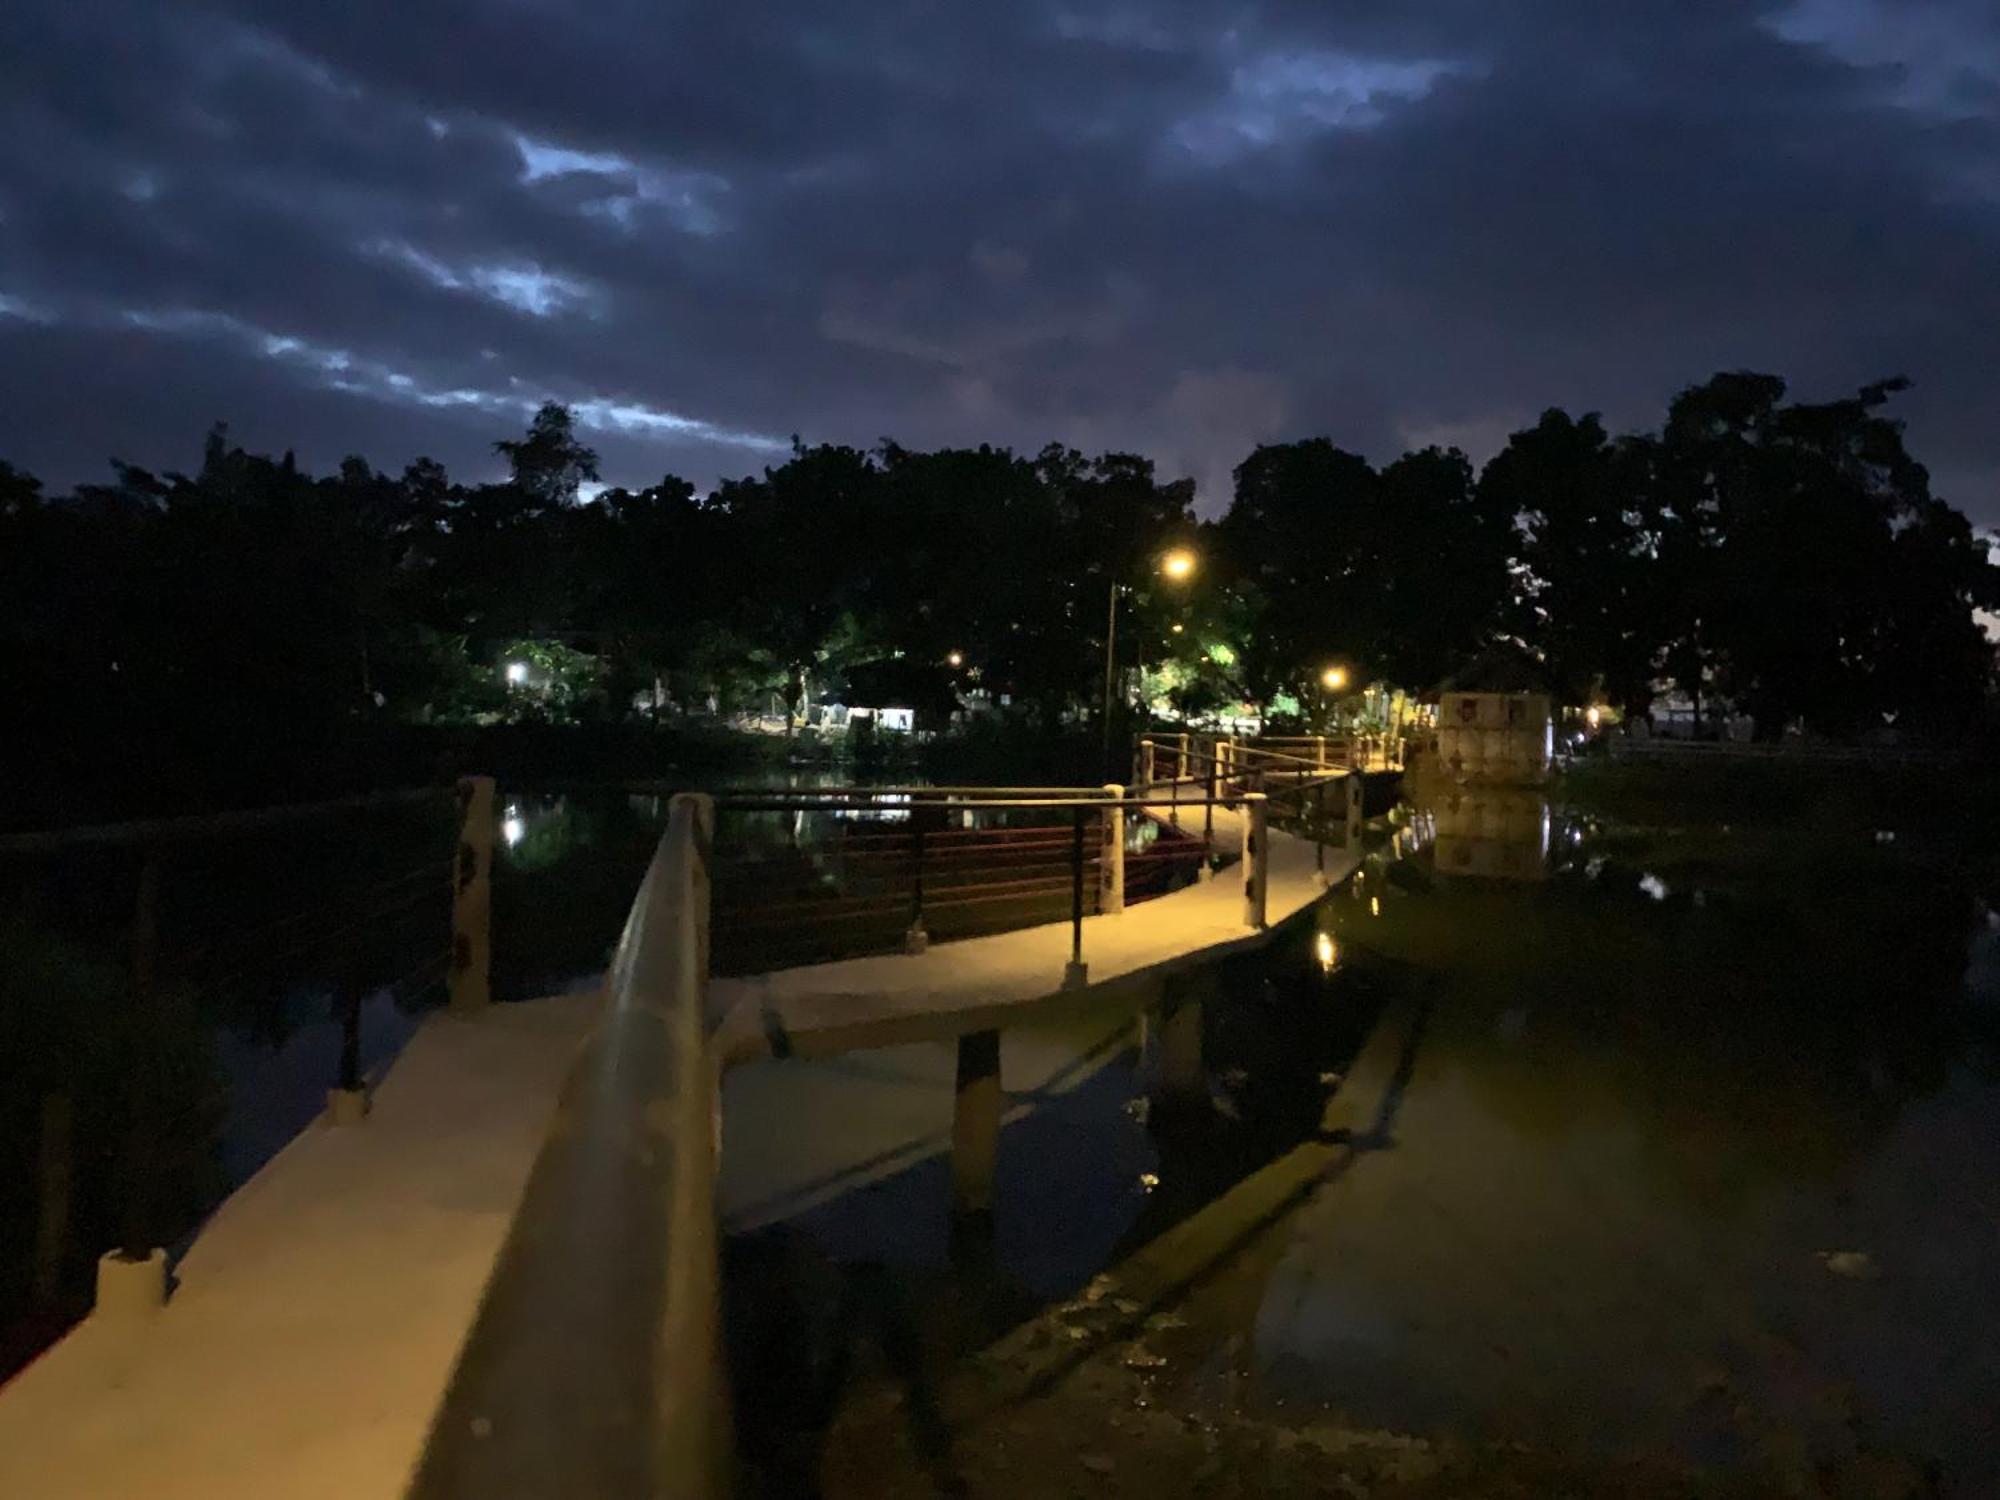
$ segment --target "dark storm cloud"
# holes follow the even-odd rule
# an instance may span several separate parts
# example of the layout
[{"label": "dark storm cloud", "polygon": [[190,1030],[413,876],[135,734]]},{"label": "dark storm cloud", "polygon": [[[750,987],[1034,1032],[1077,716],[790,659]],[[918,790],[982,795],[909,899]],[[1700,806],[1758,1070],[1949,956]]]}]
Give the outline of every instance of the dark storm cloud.
[{"label": "dark storm cloud", "polygon": [[1457,441],[1482,454],[1547,403],[1603,408],[1615,423],[1651,422],[1673,389],[1726,365],[1779,369],[1812,396],[1905,370],[1915,442],[1954,499],[2000,521],[2000,438],[1991,417],[2000,308],[2000,27],[1985,0],[1694,0],[1209,4],[595,4],[454,0],[435,5],[31,4],[0,19],[0,453],[67,481],[114,453],[145,464],[188,462],[207,421],[226,415],[244,440],[324,464],[355,448],[392,468],[422,450],[475,473],[492,466],[487,443],[548,394],[579,402],[613,478],[640,483],[671,467],[702,481],[762,464],[794,431],[812,439],[1134,446],[1200,479],[1213,506],[1235,461],[1257,440],[1320,431],[1381,458],[1412,442]]}]

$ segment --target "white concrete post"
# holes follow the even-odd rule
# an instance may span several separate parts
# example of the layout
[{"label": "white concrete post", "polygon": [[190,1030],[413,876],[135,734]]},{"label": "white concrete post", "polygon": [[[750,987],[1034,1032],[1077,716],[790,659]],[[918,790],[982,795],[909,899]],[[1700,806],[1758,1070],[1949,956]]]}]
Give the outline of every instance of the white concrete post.
[{"label": "white concrete post", "polygon": [[1315,736],[1315,763],[1317,768],[1324,770],[1327,764],[1326,739],[1324,735]]},{"label": "white concrete post", "polygon": [[1242,862],[1244,874],[1244,920],[1246,926],[1262,930],[1267,924],[1267,900],[1269,857],[1268,804],[1264,792],[1252,791],[1244,799],[1245,850]]},{"label": "white concrete post", "polygon": [[1154,741],[1149,738],[1140,741],[1137,785],[1142,788],[1149,788],[1154,784],[1156,777],[1156,753]]},{"label": "white concrete post", "polygon": [[458,784],[461,825],[452,874],[452,948],[449,981],[449,1006],[454,1011],[477,1011],[490,1002],[491,877],[495,823],[495,780],[489,776],[463,777]]},{"label": "white concrete post", "polygon": [[[1124,870],[1125,816],[1123,807],[1114,805],[1103,808],[1103,814],[1099,868],[1099,914],[1123,913],[1125,891]],[[1126,788],[1116,784],[1106,784],[1104,790],[1111,798],[1123,800]],[[1147,741],[1146,752],[1150,760],[1151,744]]]}]

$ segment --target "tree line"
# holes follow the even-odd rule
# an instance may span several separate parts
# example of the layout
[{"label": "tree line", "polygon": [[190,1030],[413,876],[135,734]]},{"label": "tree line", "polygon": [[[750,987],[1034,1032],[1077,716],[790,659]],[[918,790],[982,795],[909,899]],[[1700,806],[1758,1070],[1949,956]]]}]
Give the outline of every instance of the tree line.
[{"label": "tree line", "polygon": [[[1777,376],[1727,372],[1679,394],[1656,431],[1612,434],[1596,415],[1549,410],[1479,469],[1458,449],[1425,448],[1379,467],[1323,438],[1260,446],[1238,467],[1227,513],[1200,521],[1191,488],[1135,454],[817,445],[702,497],[682,478],[579,498],[599,468],[564,407],[545,405],[522,436],[497,443],[506,479],[464,484],[426,457],[389,476],[357,456],[327,476],[242,449],[217,425],[195,474],[159,474],[114,461],[112,481],[49,496],[32,476],[0,463],[0,623],[19,722],[131,754],[225,763],[381,723],[540,715],[618,720],[883,692],[942,711],[976,688],[1027,720],[1054,723],[1094,710],[1114,614],[1121,677],[1136,668],[1176,713],[1233,704],[1304,712],[1326,665],[1342,664],[1350,681],[1427,688],[1497,641],[1532,658],[1567,703],[1603,702],[1638,714],[1667,691],[1752,714],[1761,730],[1962,732],[1986,711],[1995,657],[1973,611],[2000,606],[2000,574],[1966,516],[1936,496],[1887,407],[1902,382],[1883,381],[1832,403],[1792,402]],[[526,654],[563,694],[510,694],[501,663]],[[1162,577],[1156,559],[1178,546],[1200,558],[1185,583]]]}]

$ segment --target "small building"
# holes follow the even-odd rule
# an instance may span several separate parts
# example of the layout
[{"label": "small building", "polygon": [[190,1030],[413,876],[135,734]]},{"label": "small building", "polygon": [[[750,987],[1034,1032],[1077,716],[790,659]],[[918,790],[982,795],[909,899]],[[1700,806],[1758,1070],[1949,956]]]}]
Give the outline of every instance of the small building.
[{"label": "small building", "polygon": [[1437,688],[1437,759],[1440,770],[1468,784],[1536,785],[1546,780],[1552,762],[1554,693],[1540,664],[1521,650],[1494,647],[1472,661]]}]

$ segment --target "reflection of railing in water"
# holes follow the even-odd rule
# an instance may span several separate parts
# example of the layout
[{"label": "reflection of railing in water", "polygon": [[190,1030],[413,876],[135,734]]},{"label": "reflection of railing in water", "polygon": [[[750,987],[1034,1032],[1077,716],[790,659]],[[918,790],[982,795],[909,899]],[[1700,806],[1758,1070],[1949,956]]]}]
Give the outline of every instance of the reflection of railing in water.
[{"label": "reflection of railing in water", "polygon": [[[0,840],[0,870],[22,891],[5,960],[16,973],[52,965],[64,981],[33,999],[48,1008],[35,1044],[11,1055],[7,1083],[32,1103],[33,1202],[17,1205],[35,1230],[30,1263],[0,1298],[0,1364],[26,1357],[90,1306],[89,1273],[95,1256],[98,1305],[110,1315],[164,1296],[164,1245],[179,1240],[231,1186],[215,1163],[222,1151],[265,1150],[281,1141],[255,1109],[234,1114],[208,1038],[225,1025],[272,1038],[282,1035],[288,997],[323,1003],[338,1034],[325,1082],[330,1098],[362,1099],[363,1001],[387,996],[409,1009],[441,982],[449,959],[447,825],[423,815],[392,838],[330,841],[312,824],[398,806],[446,802],[434,791],[9,836]],[[391,863],[404,843],[434,845],[434,855],[398,869]]]}]

